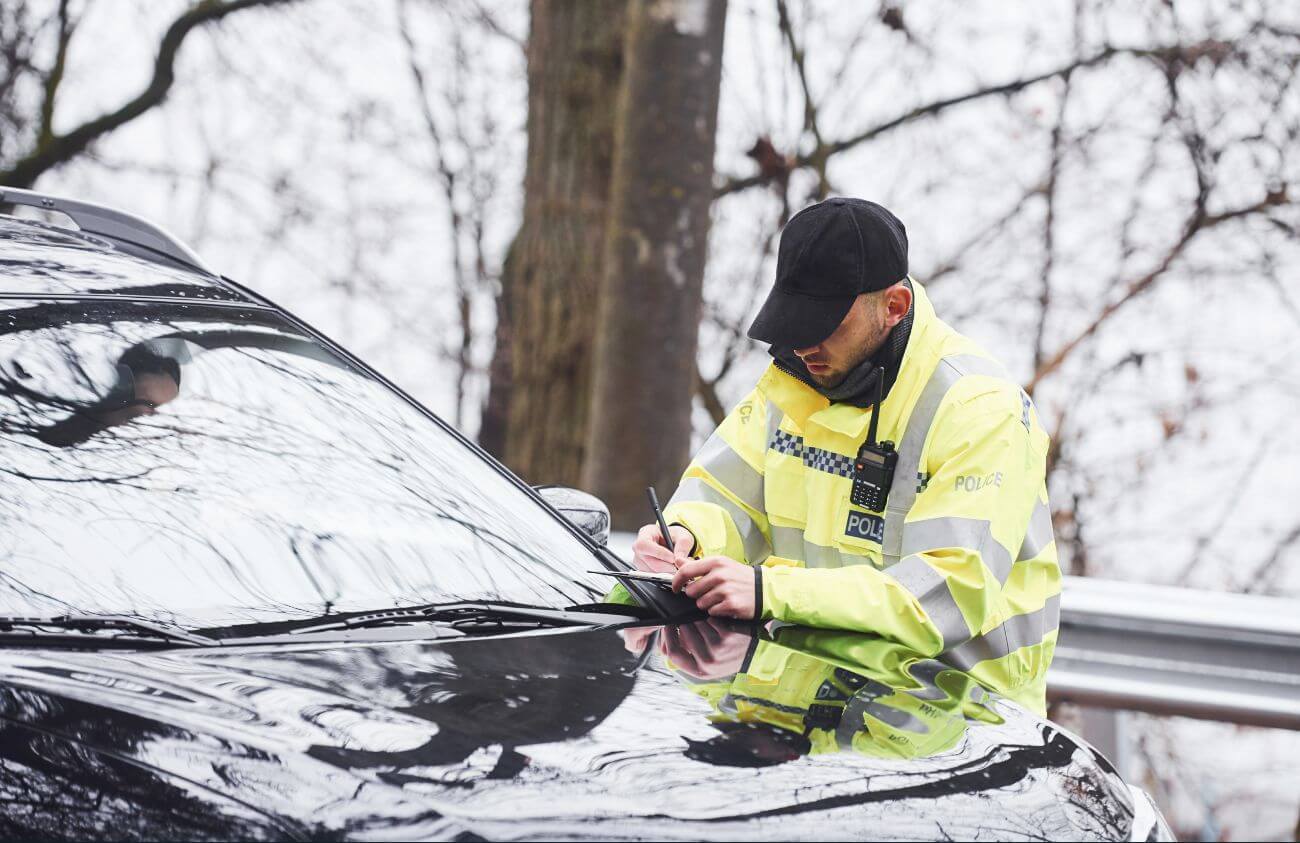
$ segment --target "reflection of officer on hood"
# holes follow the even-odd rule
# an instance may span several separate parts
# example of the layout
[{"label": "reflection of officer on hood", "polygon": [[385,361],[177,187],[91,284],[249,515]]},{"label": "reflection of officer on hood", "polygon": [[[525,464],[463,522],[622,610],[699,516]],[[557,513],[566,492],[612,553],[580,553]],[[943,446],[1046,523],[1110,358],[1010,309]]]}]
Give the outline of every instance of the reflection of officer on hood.
[{"label": "reflection of officer on hood", "polygon": [[[716,710],[710,720],[720,734],[706,741],[688,741],[687,757],[715,765],[757,767],[784,763],[805,755],[852,751],[875,757],[920,758],[934,755],[955,746],[971,721],[999,722],[998,716],[985,705],[990,694],[970,676],[932,659],[926,659],[899,644],[868,634],[781,627],[771,638],[760,637],[741,627],[729,628],[712,619],[699,622],[713,625],[713,635],[664,636],[661,643],[670,667]],[[746,658],[733,675],[704,678],[681,669],[679,663],[709,663],[709,654],[678,652],[684,641],[712,641],[721,637],[723,646],[735,651],[733,636],[751,640]]]},{"label": "reflection of officer on hood", "polygon": [[145,341],[130,347],[119,357],[116,366],[116,380],[105,396],[76,410],[69,416],[36,432],[37,438],[49,445],[66,448],[79,446],[106,429],[129,423],[139,417],[154,414],[162,406],[176,399],[180,393],[183,369],[196,355],[219,348],[261,348],[308,358],[346,369],[345,363],[312,341],[263,331],[222,330],[181,332]]}]

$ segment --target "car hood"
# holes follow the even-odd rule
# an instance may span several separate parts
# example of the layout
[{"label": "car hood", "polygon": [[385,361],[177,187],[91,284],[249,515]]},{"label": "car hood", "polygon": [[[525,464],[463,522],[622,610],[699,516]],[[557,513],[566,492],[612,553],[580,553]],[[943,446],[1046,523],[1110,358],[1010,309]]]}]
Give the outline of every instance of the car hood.
[{"label": "car hood", "polygon": [[7,816],[11,833],[110,836],[582,839],[655,838],[1123,839],[1132,820],[1131,795],[1102,758],[1076,737],[981,688],[970,677],[874,638],[788,629],[762,633],[703,622],[657,630],[564,630],[485,638],[340,642],[159,651],[0,650],[0,796],[10,806],[39,795],[41,810]]}]

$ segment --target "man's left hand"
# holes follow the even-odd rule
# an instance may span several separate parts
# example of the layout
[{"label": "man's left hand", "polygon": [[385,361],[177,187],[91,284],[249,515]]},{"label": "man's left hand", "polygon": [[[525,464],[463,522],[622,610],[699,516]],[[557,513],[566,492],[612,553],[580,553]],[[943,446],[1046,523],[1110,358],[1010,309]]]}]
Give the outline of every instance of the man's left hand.
[{"label": "man's left hand", "polygon": [[683,564],[675,574],[672,585],[674,591],[681,592],[694,599],[698,607],[707,611],[709,615],[747,620],[753,620],[755,611],[756,574],[752,567],[723,556],[710,556]]}]

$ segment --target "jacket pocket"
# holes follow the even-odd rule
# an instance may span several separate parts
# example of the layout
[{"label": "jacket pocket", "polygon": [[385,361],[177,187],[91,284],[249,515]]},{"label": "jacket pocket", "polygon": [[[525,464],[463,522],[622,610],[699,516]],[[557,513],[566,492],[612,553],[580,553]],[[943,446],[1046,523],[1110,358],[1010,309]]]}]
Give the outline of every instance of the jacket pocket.
[{"label": "jacket pocket", "polygon": [[881,563],[884,528],[884,514],[870,511],[852,504],[846,494],[837,505],[833,534],[835,541],[845,558],[846,564],[855,561],[849,557],[863,557],[878,568]]},{"label": "jacket pocket", "polygon": [[765,457],[764,504],[769,518],[785,526],[802,528],[806,526],[808,513],[805,469],[801,460],[794,456],[779,453],[769,449]]}]

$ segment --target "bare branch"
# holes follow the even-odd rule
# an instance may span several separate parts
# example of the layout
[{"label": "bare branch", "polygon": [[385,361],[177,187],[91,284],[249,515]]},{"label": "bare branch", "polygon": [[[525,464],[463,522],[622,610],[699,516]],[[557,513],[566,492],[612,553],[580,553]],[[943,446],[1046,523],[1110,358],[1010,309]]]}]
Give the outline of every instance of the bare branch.
[{"label": "bare branch", "polygon": [[[779,30],[789,50],[791,61],[796,71],[804,101],[804,121],[803,130],[810,133],[815,140],[815,150],[823,150],[827,148],[818,124],[818,107],[814,100],[805,66],[805,52],[796,40],[786,0],[776,0]],[[829,190],[826,174],[827,156],[820,156],[813,159],[810,163],[818,175],[818,199],[825,198]]]},{"label": "bare branch", "polygon": [[1080,331],[1037,368],[1025,390],[1032,391],[1042,380],[1057,370],[1077,347],[1089,338],[1109,319],[1126,305],[1149,289],[1162,277],[1198,234],[1225,222],[1263,212],[1270,208],[1289,203],[1285,190],[1268,193],[1262,200],[1251,205],[1208,216],[1198,207],[1187,222],[1180,237],[1156,267],[1128,284],[1123,294],[1104,308]]},{"label": "bare branch", "polygon": [[1278,541],[1271,552],[1264,560],[1248,577],[1242,586],[1242,590],[1247,593],[1256,593],[1265,592],[1277,576],[1284,554],[1291,548],[1300,542],[1300,522],[1296,522]]},{"label": "bare branch", "polygon": [[[906,124],[942,113],[953,107],[991,97],[1014,94],[1045,81],[1066,76],[1082,69],[1102,64],[1116,57],[1123,56],[1148,58],[1167,66],[1183,67],[1206,57],[1213,58],[1222,56],[1231,46],[1222,41],[1210,40],[1187,45],[1146,49],[1106,47],[1090,56],[1078,58],[1057,68],[997,85],[983,87],[963,94],[926,103],[888,120],[840,140],[818,144],[810,151],[797,156],[795,167],[815,167],[832,157]],[[765,179],[760,176],[726,178],[715,191],[717,197],[737,192],[765,183]]]},{"label": "bare branch", "polygon": [[61,0],[57,14],[58,31],[55,61],[45,81],[37,145],[48,144],[53,138],[53,119],[55,98],[65,72],[68,49],[76,23],[70,19],[68,10],[69,0]]},{"label": "bare branch", "polygon": [[[162,38],[152,77],[144,90],[116,110],[89,121],[62,135],[51,134],[38,142],[35,149],[7,170],[0,171],[0,184],[29,188],[40,175],[78,155],[99,138],[160,105],[166,97],[175,80],[175,62],[180,49],[189,33],[201,26],[221,20],[234,13],[250,7],[281,5],[293,0],[231,0],[227,3],[216,0],[203,0],[173,21]],[[70,38],[72,28],[61,26],[61,39]],[[48,111],[52,120],[53,102],[47,99],[42,111]],[[47,84],[47,97],[55,93]]]},{"label": "bare branch", "polygon": [[527,46],[522,38],[506,29],[497,18],[496,14],[488,9],[480,0],[469,0],[469,4],[473,10],[473,18],[487,30],[513,44],[522,54],[526,52]]},{"label": "bare branch", "polygon": [[1213,525],[1197,536],[1190,559],[1178,574],[1169,581],[1172,585],[1186,585],[1190,580],[1192,575],[1207,558],[1205,554],[1215,537],[1223,534],[1225,528],[1236,515],[1237,506],[1243,500],[1243,492],[1249,483],[1255,479],[1257,470],[1274,445],[1275,435],[1262,439],[1238,476],[1229,494],[1222,497],[1227,503],[1221,507]]},{"label": "bare branch", "polygon": [[933,288],[936,282],[960,268],[961,260],[965,254],[986,241],[997,232],[1007,227],[1012,221],[1026,210],[1030,198],[1043,193],[1045,187],[1041,184],[1034,184],[1027,188],[1023,194],[1014,202],[1010,204],[1006,212],[974,232],[968,237],[943,260],[927,273],[918,274],[925,282],[927,288]]},{"label": "bare branch", "polygon": [[717,379],[711,381],[705,379],[699,369],[697,361],[695,369],[695,394],[699,396],[711,418],[715,426],[720,425],[726,416],[726,410],[719,397],[716,386]]}]

